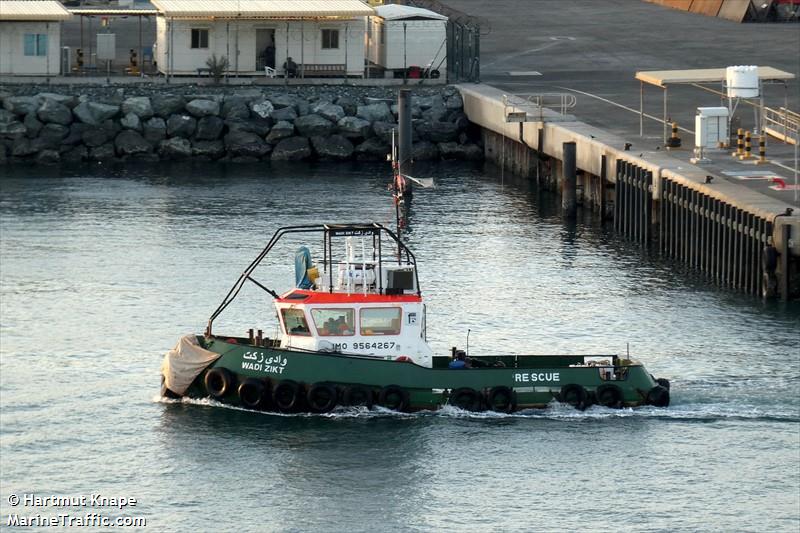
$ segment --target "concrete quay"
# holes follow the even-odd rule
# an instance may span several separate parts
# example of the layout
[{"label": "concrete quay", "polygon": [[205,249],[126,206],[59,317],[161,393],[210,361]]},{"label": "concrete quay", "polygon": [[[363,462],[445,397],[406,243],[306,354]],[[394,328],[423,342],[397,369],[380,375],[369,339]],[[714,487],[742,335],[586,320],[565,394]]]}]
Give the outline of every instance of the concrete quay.
[{"label": "concrete quay", "polygon": [[[615,227],[624,236],[697,268],[723,286],[767,297],[778,296],[787,299],[800,296],[800,209],[791,203],[762,193],[738,182],[735,177],[724,174],[730,155],[725,155],[722,166],[700,166],[689,163],[686,152],[626,149],[626,139],[548,108],[532,110],[509,104],[504,91],[484,84],[464,84],[458,86],[464,102],[464,110],[470,121],[482,128],[486,158],[521,176],[537,180],[541,185],[561,190],[564,182],[564,144],[574,142],[576,146],[577,190],[578,203],[599,210],[603,218],[613,218]],[[525,122],[507,123],[507,113],[515,111],[526,112]],[[760,172],[768,172],[769,165],[758,166]]]},{"label": "concrete quay", "polygon": [[[634,78],[637,71],[714,68],[743,64],[765,65],[800,75],[800,32],[797,24],[744,24],[678,11],[635,0],[574,1],[544,0],[517,1],[447,0],[447,4],[481,21],[481,80],[488,85],[461,85],[467,117],[483,129],[486,156],[515,173],[535,179],[544,186],[560,189],[563,182],[563,142],[576,141],[578,203],[599,210],[623,235],[698,269],[718,284],[751,293],[788,298],[800,296],[800,208],[791,186],[781,189],[780,184],[794,185],[794,148],[769,138],[766,156],[773,164],[755,166],[719,151],[708,154],[711,164],[692,165],[690,148],[667,152],[663,147],[662,90],[645,85],[643,136],[639,130],[640,83]],[[525,95],[563,92],[577,99],[570,118],[545,109],[542,122],[532,115],[525,124],[506,123],[503,95]],[[698,106],[720,106],[720,96],[701,87],[669,86],[668,117],[678,122],[684,148],[694,145],[694,117]],[[800,94],[797,77],[786,84],[765,86],[765,106],[800,109]],[[742,128],[753,129],[753,110],[741,106],[737,115]]]}]

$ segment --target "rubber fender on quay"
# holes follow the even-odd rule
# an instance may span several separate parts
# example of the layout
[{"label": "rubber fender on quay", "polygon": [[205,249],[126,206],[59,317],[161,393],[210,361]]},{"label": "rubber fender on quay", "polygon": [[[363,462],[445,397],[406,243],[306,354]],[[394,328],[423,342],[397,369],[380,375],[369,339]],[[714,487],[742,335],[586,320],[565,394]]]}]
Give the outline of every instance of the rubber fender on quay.
[{"label": "rubber fender on quay", "polygon": [[467,411],[480,411],[482,404],[480,393],[471,388],[463,387],[455,389],[451,393],[448,402],[451,405]]},{"label": "rubber fender on quay", "polygon": [[517,401],[516,393],[511,387],[503,386],[497,386],[490,388],[486,395],[486,405],[489,410],[497,412],[510,413],[516,409]]},{"label": "rubber fender on quay", "polygon": [[769,272],[773,272],[777,269],[778,255],[777,249],[773,246],[765,246],[762,250],[762,257],[761,257],[763,269]]},{"label": "rubber fender on quay", "polygon": [[588,404],[588,394],[586,390],[583,386],[576,384],[567,384],[562,387],[559,396],[559,401],[570,405],[579,410],[583,410],[587,408]]},{"label": "rubber fender on quay", "polygon": [[240,402],[243,406],[252,409],[260,409],[265,407],[268,399],[268,386],[264,381],[253,378],[247,378],[238,386],[238,394]]},{"label": "rubber fender on quay", "polygon": [[657,407],[668,407],[670,402],[670,391],[661,385],[657,385],[648,391],[646,399],[647,404]]},{"label": "rubber fender on quay", "polygon": [[617,385],[605,383],[597,387],[595,394],[597,404],[611,408],[618,408],[622,407],[623,399],[623,392]]},{"label": "rubber fender on quay", "polygon": [[344,388],[342,395],[342,404],[348,407],[365,407],[369,409],[373,406],[374,400],[374,393],[370,388],[358,385],[351,385]]},{"label": "rubber fender on quay", "polygon": [[410,403],[410,398],[408,392],[396,385],[389,385],[381,389],[378,400],[379,405],[388,409],[401,412],[408,410]]},{"label": "rubber fender on quay", "polygon": [[206,390],[210,396],[216,399],[221,399],[230,392],[235,383],[235,375],[227,369],[222,367],[214,367],[207,371],[204,380]]},{"label": "rubber fender on quay", "polygon": [[284,380],[277,384],[272,391],[272,398],[274,406],[280,411],[286,413],[296,411],[300,405],[301,393],[301,388],[298,383],[290,380]]},{"label": "rubber fender on quay", "polygon": [[326,413],[331,411],[337,406],[338,393],[336,388],[332,385],[328,383],[314,383],[309,389],[306,396],[306,400],[309,408],[316,413]]}]

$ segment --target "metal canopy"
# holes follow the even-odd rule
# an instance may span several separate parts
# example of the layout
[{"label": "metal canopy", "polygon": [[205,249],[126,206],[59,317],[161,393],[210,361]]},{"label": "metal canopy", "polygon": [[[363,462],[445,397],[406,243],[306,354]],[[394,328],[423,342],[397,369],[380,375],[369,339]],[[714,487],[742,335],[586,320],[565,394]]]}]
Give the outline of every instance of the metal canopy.
[{"label": "metal canopy", "polygon": [[375,10],[360,0],[171,0],[152,0],[152,4],[158,9],[160,15],[172,18],[222,18],[255,19],[286,17],[301,18],[375,16]]},{"label": "metal canopy", "polygon": [[[726,68],[714,68],[712,69],[702,69],[647,71],[638,71],[635,77],[642,82],[664,88],[666,84],[719,83],[726,79]],[[758,66],[758,75],[760,80],[774,80],[783,81],[796,78],[794,74],[771,67],[767,66]]]},{"label": "metal canopy", "polygon": [[[668,85],[685,84],[695,85],[700,88],[709,90],[700,83],[725,83],[726,79],[726,68],[712,68],[708,69],[691,69],[648,71],[637,71],[635,78],[640,81],[640,137],[643,137],[644,121],[644,85],[648,84],[663,88],[663,142],[666,147],[668,132]],[[763,116],[763,84],[771,82],[778,83],[783,83],[786,91],[788,80],[796,79],[794,74],[769,66],[757,66],[759,85],[762,86],[759,108]],[[719,94],[724,97],[724,93],[720,92]]]},{"label": "metal canopy", "polygon": [[0,20],[5,21],[61,21],[70,19],[72,15],[63,6],[60,2],[53,0],[0,0]]}]

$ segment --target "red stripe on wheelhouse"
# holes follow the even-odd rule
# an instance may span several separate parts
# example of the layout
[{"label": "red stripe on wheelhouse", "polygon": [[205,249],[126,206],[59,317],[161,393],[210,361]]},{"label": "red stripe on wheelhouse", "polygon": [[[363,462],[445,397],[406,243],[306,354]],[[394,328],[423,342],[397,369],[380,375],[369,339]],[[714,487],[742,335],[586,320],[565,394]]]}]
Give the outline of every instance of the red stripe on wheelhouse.
[{"label": "red stripe on wheelhouse", "polygon": [[[307,290],[295,289],[282,295],[276,302],[282,303],[305,304],[320,304],[345,303],[349,304],[358,303],[392,303],[421,302],[422,298],[415,294],[389,295],[381,294],[345,293],[333,292],[335,293],[313,291]],[[301,295],[306,295],[306,298],[297,298]]]}]

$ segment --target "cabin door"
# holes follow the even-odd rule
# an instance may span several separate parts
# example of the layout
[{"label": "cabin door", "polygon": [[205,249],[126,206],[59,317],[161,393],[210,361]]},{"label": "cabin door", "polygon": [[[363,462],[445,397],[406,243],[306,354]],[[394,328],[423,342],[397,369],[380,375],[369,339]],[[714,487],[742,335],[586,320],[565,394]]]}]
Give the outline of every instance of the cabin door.
[{"label": "cabin door", "polygon": [[269,29],[257,28],[255,41],[256,51],[255,55],[256,59],[256,71],[263,71],[265,66],[275,69],[275,29]]}]

